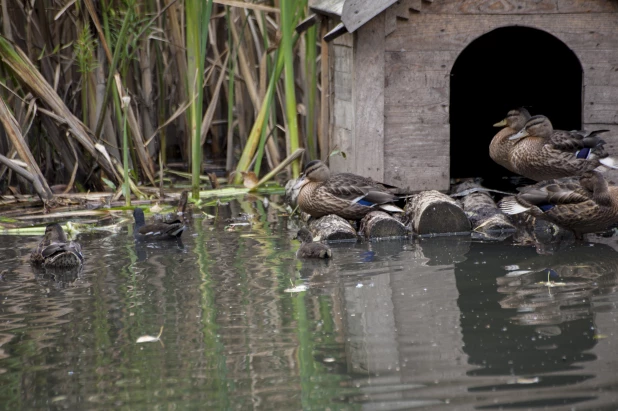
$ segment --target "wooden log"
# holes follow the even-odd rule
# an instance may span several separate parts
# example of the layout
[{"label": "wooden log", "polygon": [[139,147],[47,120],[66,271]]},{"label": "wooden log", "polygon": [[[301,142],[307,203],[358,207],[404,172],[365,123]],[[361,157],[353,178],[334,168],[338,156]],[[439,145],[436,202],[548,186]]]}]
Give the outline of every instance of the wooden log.
[{"label": "wooden log", "polygon": [[470,222],[459,204],[454,200],[446,195],[434,190],[430,190],[411,196],[406,204],[403,222],[408,229],[420,235],[454,233],[470,232],[471,227]]},{"label": "wooden log", "polygon": [[462,200],[463,210],[470,221],[473,231],[489,235],[516,231],[515,227],[509,220],[507,216],[503,214],[489,194],[485,192],[476,192],[465,196]]},{"label": "wooden log", "polygon": [[385,212],[381,211],[372,211],[366,215],[360,222],[359,234],[370,240],[386,238],[401,238],[407,236],[408,232],[404,224],[392,216]]},{"label": "wooden log", "polygon": [[329,242],[338,241],[357,241],[357,236],[356,231],[348,221],[336,215],[328,215],[317,219],[312,219],[309,223],[309,228],[314,238],[319,238],[319,241],[325,241]]}]

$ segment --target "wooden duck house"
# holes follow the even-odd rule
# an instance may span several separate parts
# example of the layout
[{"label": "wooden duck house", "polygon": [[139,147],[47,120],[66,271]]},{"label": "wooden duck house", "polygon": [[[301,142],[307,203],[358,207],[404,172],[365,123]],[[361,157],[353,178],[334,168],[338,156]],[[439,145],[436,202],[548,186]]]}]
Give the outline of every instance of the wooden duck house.
[{"label": "wooden duck house", "polygon": [[533,114],[545,114],[557,129],[610,129],[606,147],[615,156],[618,136],[618,1],[600,0],[309,0],[310,8],[322,18],[323,36],[323,67],[328,67],[322,78],[328,105],[330,147],[344,151],[347,157],[332,156],[329,165],[336,172],[353,172],[414,191],[427,189],[448,190],[451,178],[477,177],[499,179],[511,174],[488,158],[488,145],[497,130],[491,126],[503,118],[510,109],[523,105]]}]

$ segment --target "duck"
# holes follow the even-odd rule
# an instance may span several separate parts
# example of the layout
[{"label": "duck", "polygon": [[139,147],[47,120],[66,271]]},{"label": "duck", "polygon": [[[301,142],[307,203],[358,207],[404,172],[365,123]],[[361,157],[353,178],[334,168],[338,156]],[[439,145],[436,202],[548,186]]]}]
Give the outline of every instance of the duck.
[{"label": "duck", "polygon": [[145,219],[143,210],[137,206],[133,212],[134,220],[135,218],[134,238],[139,241],[154,241],[179,239],[186,227],[181,221],[177,220],[170,222],[164,222],[162,221],[145,224]]},{"label": "duck", "polygon": [[402,198],[395,193],[398,188],[377,182],[369,178],[350,173],[331,174],[329,169],[321,160],[315,160],[306,164],[301,175],[292,189],[298,190],[297,201],[298,207],[303,211],[316,218],[331,214],[335,214],[345,219],[358,220],[362,218],[368,213],[375,210],[381,210],[393,213],[401,213],[405,211],[392,203]]},{"label": "duck", "polygon": [[576,238],[581,239],[583,234],[603,231],[612,225],[618,223],[618,187],[608,184],[602,174],[597,171],[588,171],[578,178],[568,178],[545,181],[529,186],[521,188],[519,194],[503,199],[499,206],[505,214],[513,215],[523,213],[527,213],[535,217],[549,221],[574,232]]},{"label": "duck", "polygon": [[309,230],[303,227],[297,233],[295,239],[298,239],[301,243],[300,247],[296,253],[297,258],[322,258],[320,259],[332,258],[332,251],[328,245],[321,243],[313,242],[313,237]]},{"label": "duck", "polygon": [[48,268],[69,268],[78,267],[83,264],[84,258],[79,243],[67,240],[66,235],[61,226],[56,223],[46,225],[44,237],[32,252],[30,258],[31,263],[37,266]]},{"label": "duck", "polygon": [[550,120],[544,115],[531,116],[520,131],[507,138],[515,143],[510,152],[510,161],[516,173],[533,180],[541,181],[579,175],[603,165],[612,168],[618,168],[618,162],[609,156],[602,146],[606,143],[598,136],[609,130],[596,130],[591,132],[554,130]]},{"label": "duck", "polygon": [[493,161],[512,172],[517,173],[510,160],[510,152],[517,142],[508,138],[523,129],[526,123],[531,116],[528,110],[522,107],[520,107],[509,111],[504,119],[492,126],[497,127],[503,127],[493,138],[489,147],[489,154]]}]

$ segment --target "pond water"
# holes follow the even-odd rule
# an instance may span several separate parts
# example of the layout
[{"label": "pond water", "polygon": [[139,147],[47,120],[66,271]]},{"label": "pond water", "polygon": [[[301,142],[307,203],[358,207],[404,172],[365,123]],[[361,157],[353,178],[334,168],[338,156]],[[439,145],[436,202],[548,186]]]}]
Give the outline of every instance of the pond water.
[{"label": "pond water", "polygon": [[[0,404],[5,409],[133,409],[395,410],[542,409],[613,410],[618,409],[618,254],[615,239],[576,245],[551,255],[538,255],[534,247],[515,246],[508,242],[485,242],[465,237],[444,237],[333,245],[333,261],[301,261],[295,258],[297,221],[287,219],[275,204],[250,201],[217,207],[217,222],[206,221],[196,212],[181,242],[135,245],[128,226],[116,233],[99,232],[79,235],[86,261],[81,273],[35,273],[27,261],[38,236],[0,236]],[[241,213],[254,214],[251,224],[230,229],[227,219]],[[157,336],[163,326],[160,341],[136,343],[144,335]]]}]

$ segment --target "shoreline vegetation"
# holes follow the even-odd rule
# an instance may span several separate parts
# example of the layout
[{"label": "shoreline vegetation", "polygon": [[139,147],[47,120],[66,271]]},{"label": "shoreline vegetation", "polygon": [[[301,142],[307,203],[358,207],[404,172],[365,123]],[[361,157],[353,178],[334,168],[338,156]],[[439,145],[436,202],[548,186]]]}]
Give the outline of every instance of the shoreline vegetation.
[{"label": "shoreline vegetation", "polygon": [[40,0],[33,4],[9,1],[0,6],[0,214],[0,229],[28,226],[37,219],[105,216],[134,205],[176,203],[182,190],[190,190],[192,203],[249,193],[283,193],[283,181],[298,177],[301,156],[308,160],[324,157],[329,147],[322,128],[321,101],[319,22],[299,34],[293,29],[309,15],[307,1],[169,0],[115,0],[67,2],[63,8],[50,0]]}]

